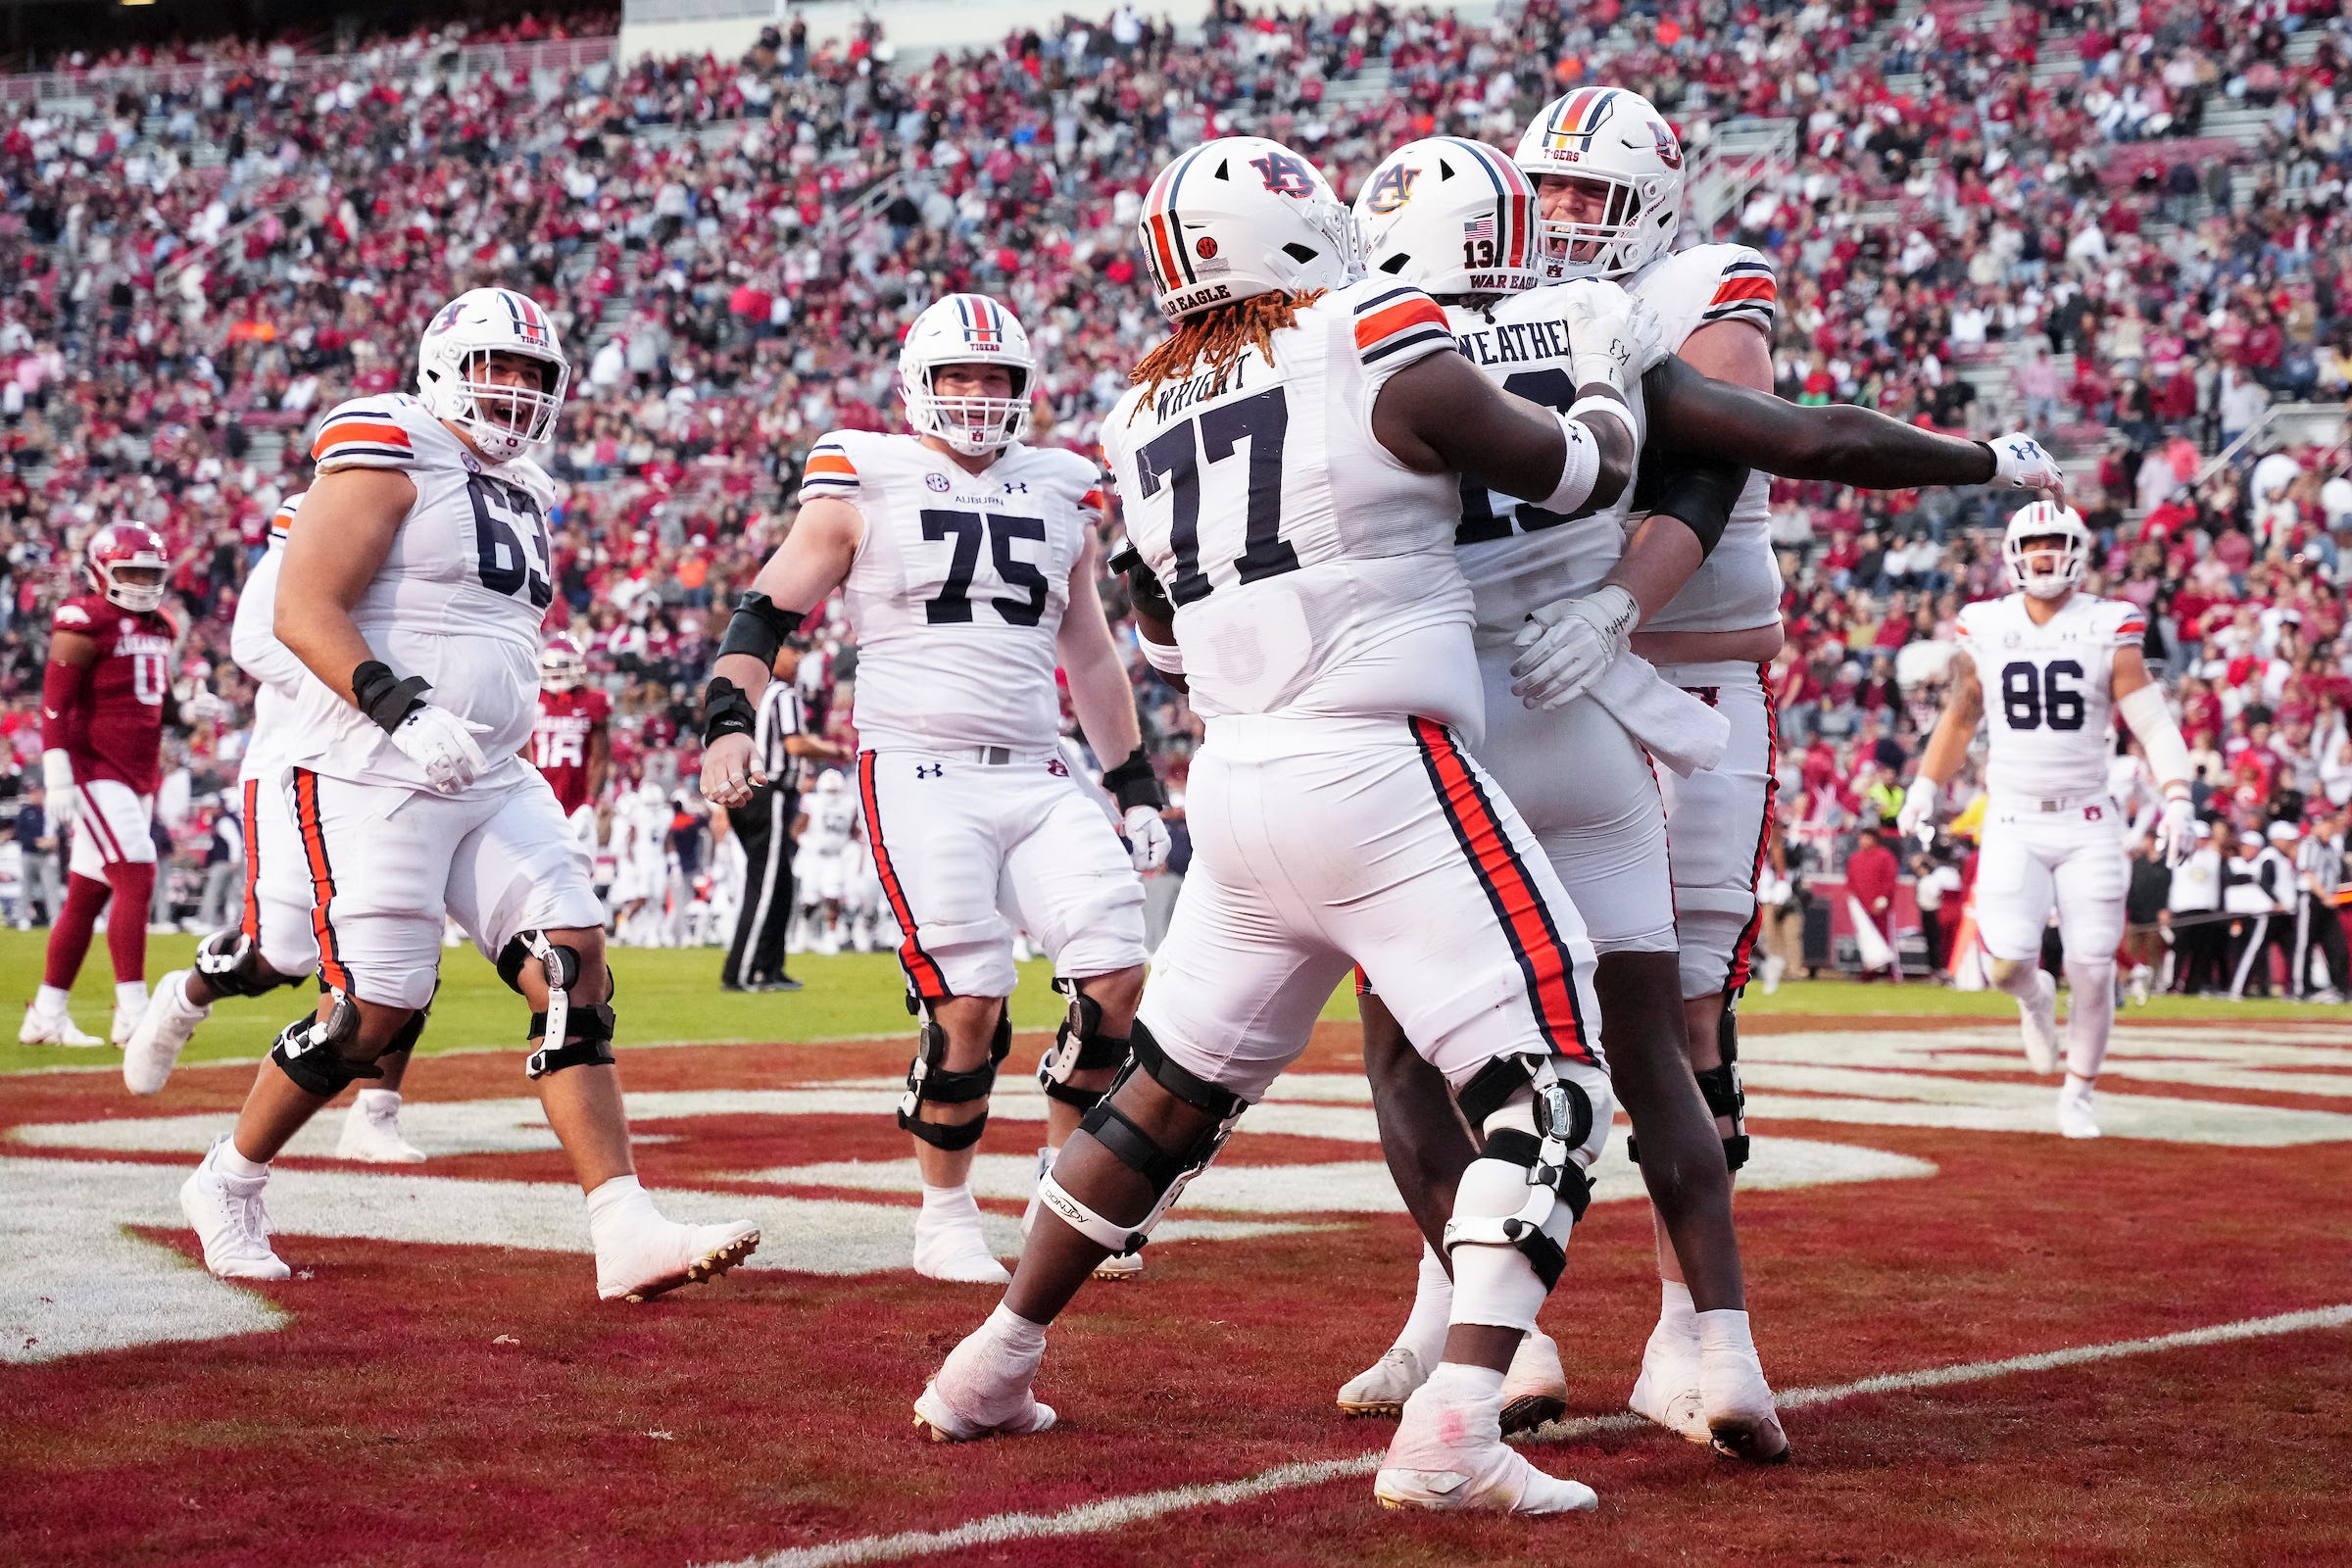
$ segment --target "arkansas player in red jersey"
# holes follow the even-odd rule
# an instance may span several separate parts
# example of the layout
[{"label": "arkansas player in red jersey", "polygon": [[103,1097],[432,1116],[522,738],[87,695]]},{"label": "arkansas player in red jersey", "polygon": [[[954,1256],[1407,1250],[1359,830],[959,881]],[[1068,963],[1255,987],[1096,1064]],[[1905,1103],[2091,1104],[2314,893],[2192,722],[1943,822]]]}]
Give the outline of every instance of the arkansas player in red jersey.
[{"label": "arkansas player in red jersey", "polygon": [[160,612],[170,562],[160,535],[133,522],[99,528],[86,545],[86,565],[93,591],[66,600],[54,612],[43,697],[44,782],[51,819],[61,832],[72,829],[67,897],[49,940],[44,981],[21,1027],[20,1042],[28,1045],[97,1046],[104,1042],[77,1029],[67,1011],[68,996],[91,941],[96,920],[112,898],[118,911],[109,928],[109,947],[117,981],[113,1043],[124,1041],[146,1005],[144,971],[147,916],[158,867],[150,824],[160,776],[161,735],[171,702],[169,673],[174,629]]},{"label": "arkansas player in red jersey", "polygon": [[587,663],[577,645],[567,637],[550,639],[540,657],[542,696],[532,737],[530,760],[546,778],[584,848],[595,848],[595,803],[602,793],[609,773],[611,698],[607,692],[585,686]]}]

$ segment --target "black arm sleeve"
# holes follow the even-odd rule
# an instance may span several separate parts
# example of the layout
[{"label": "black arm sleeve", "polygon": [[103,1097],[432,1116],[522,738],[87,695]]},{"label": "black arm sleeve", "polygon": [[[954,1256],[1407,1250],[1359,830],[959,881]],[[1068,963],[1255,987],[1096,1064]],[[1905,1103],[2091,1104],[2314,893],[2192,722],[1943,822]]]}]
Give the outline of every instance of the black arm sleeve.
[{"label": "black arm sleeve", "polygon": [[1633,512],[1664,514],[1685,522],[1699,542],[1703,558],[1713,554],[1751,470],[1737,462],[1700,458],[1687,452],[1645,446],[1636,479]]}]

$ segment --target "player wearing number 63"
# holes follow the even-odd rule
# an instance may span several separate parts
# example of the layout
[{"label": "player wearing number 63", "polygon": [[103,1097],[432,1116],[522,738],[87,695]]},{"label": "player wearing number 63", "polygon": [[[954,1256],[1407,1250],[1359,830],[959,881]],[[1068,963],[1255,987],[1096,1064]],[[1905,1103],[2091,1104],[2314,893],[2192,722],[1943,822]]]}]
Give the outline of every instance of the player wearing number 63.
[{"label": "player wearing number 63", "polygon": [[352,1084],[380,1078],[379,1059],[413,1045],[437,983],[444,916],[454,917],[532,1010],[525,1070],[585,1192],[601,1297],[640,1299],[727,1269],[758,1246],[752,1225],[682,1225],[662,1217],[636,1179],[612,1045],[615,1029],[600,908],[582,853],[544,778],[518,756],[536,716],[538,628],[552,598],[546,508],[553,486],[528,454],[552,438],[569,373],[547,318],[527,296],[497,288],[468,291],[439,311],[418,347],[418,394],[357,399],[329,413],[312,448],[318,476],[288,522],[271,621],[275,639],[300,663],[275,740],[276,777],[306,868],[321,1001],[278,1035],[229,1136],[216,1144],[182,1189],[182,1203],[216,1274],[284,1279],[290,1270],[271,1249],[262,1199],[270,1159],[318,1108]]},{"label": "player wearing number 63", "polygon": [[1130,372],[1135,385],[1106,417],[1104,443],[1138,552],[1138,601],[1163,589],[1146,651],[1157,667],[1183,677],[1207,727],[1187,796],[1195,856],[1133,1031],[1134,1062],[1068,1142],[1041,1187],[1042,1215],[1003,1304],[952,1353],[915,1404],[919,1422],[947,1441],[1040,1432],[1055,1419],[1031,1394],[1050,1324],[1103,1256],[1131,1253],[1305,1043],[1331,991],[1359,962],[1485,1141],[1458,1188],[1447,1232],[1457,1285],[1444,1361],[1408,1403],[1375,1491],[1390,1505],[1547,1512],[1594,1506],[1590,1489],[1541,1473],[1499,1440],[1503,1370],[1566,1261],[1563,1250],[1613,1111],[1590,978],[1593,956],[1574,907],[1510,803],[1470,755],[1483,723],[1471,596],[1454,555],[1461,470],[1564,514],[1613,501],[1629,481],[1635,452],[1622,390],[1633,373],[1623,319],[1594,319],[1572,369],[1581,395],[1563,412],[1501,391],[1461,356],[1442,309],[1418,287],[1361,273],[1353,217],[1305,158],[1272,141],[1243,136],[1204,143],[1159,172],[1144,199],[1139,237],[1172,334]]},{"label": "player wearing number 63", "polygon": [[[728,626],[707,703],[702,789],[715,805],[742,805],[758,776],[750,738],[755,705],[781,643],[837,587],[858,639],[858,792],[874,865],[903,939],[899,952],[921,1033],[897,1121],[912,1138],[925,1192],[912,1250],[917,1273],[949,1281],[1004,1284],[968,1182],[998,1067],[1009,1051],[1014,929],[1025,926],[1051,956],[1069,1013],[1038,1075],[1048,1096],[1047,1154],[1061,1144],[1124,1062],[1146,958],[1141,873],[1164,862],[1171,840],[1156,811],[1164,797],[1143,750],[1133,691],[1099,601],[1101,471],[1087,457],[1025,445],[1038,365],[1019,321],[988,296],[956,293],[933,303],[908,327],[899,367],[910,435],[832,431],[809,451],[796,522]],[[1127,847],[1058,755],[1057,663],[1067,674],[1073,709],[1120,809]]]},{"label": "player wearing number 63", "polygon": [[1901,808],[1898,823],[1907,832],[1933,824],[1942,789],[1958,773],[1981,719],[1989,719],[1985,810],[1975,897],[1976,917],[1995,986],[2019,1000],[2026,1055],[2037,1073],[2059,1066],[2054,982],[2039,966],[2042,935],[2055,901],[2071,1000],[2057,1120],[2068,1137],[2096,1137],[2091,1095],[2113,1022],[2115,955],[2123,932],[2128,876],[2122,812],[2108,792],[2113,717],[2121,717],[2138,739],[2165,799],[2158,841],[2176,866],[2195,849],[2199,831],[2190,798],[2191,763],[2180,730],[2142,658],[2144,615],[2137,606],[2081,591],[2093,540],[2081,515],[2062,504],[2041,500],[2016,512],[2004,532],[2003,560],[2016,593],[1962,609],[1949,697]]}]

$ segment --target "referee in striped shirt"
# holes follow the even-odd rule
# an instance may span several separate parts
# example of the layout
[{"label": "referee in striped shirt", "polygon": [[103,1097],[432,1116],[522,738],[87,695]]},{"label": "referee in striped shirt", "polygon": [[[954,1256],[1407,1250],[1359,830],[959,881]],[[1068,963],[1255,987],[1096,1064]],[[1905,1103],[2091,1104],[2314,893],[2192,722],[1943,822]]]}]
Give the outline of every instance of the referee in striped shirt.
[{"label": "referee in striped shirt", "polygon": [[789,641],[778,653],[758,711],[754,741],[757,765],[768,782],[754,788],[748,804],[727,808],[728,827],[740,840],[747,858],[746,882],[735,934],[722,972],[722,991],[798,991],[802,984],[783,973],[784,947],[793,910],[792,827],[797,817],[802,760],[838,760],[849,755],[843,747],[808,734],[796,680],[804,645]]},{"label": "referee in striped shirt", "polygon": [[[2340,1002],[2352,984],[2352,963],[2334,895],[2345,879],[2344,814],[2333,809],[2323,812],[2298,846],[2296,857],[2298,897],[2291,988],[2300,1000]],[[2326,988],[2311,987],[2312,958],[2315,951],[2326,957],[2328,979]]]}]

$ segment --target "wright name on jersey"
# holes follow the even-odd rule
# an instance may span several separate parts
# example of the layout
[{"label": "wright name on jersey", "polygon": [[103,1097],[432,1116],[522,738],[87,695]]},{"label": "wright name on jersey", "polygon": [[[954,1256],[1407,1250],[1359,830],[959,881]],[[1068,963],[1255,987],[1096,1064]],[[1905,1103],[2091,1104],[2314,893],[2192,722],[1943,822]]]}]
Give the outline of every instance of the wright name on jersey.
[{"label": "wright name on jersey", "polygon": [[2023,592],[1964,606],[1958,617],[1958,643],[1973,662],[1983,689],[1988,734],[1985,787],[1992,797],[2059,801],[2106,797],[2112,753],[2113,662],[2117,649],[2139,646],[2146,626],[2139,607],[2077,590],[2044,625],[2032,620]]},{"label": "wright name on jersey", "polygon": [[864,525],[843,597],[859,641],[855,718],[861,746],[875,750],[939,746],[1006,747],[1024,754],[1051,755],[1058,735],[1056,638],[1068,599],[1068,579],[1101,508],[1100,471],[1092,461],[1067,451],[1011,445],[983,473],[973,474],[912,436],[838,430],[823,436],[811,450],[803,482],[804,499],[838,498],[858,507]]},{"label": "wright name on jersey", "polygon": [[[327,416],[312,451],[320,475],[351,467],[391,468],[415,483],[416,499],[351,615],[379,660],[431,682],[430,702],[485,728],[475,737],[489,764],[480,780],[500,783],[516,769],[537,715],[539,626],[553,598],[547,509],[554,499],[554,483],[529,458],[487,466],[413,397],[381,396],[345,402]],[[315,679],[298,689],[285,745],[285,757],[326,776],[428,790],[426,777],[368,716]]]}]

